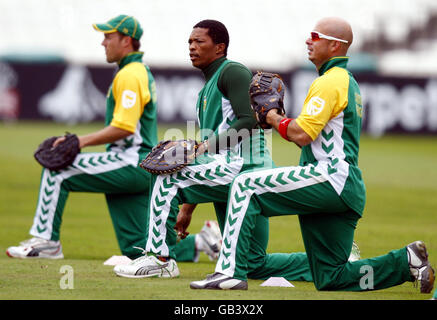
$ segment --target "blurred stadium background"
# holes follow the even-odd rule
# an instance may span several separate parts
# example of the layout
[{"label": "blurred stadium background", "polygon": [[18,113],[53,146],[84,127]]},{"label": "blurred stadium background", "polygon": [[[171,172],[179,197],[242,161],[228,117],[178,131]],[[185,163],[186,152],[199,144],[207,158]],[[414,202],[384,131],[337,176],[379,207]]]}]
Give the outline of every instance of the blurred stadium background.
[{"label": "blurred stadium background", "polygon": [[7,121],[23,119],[42,119],[73,124],[95,121],[103,118],[105,93],[115,71],[115,66],[106,64],[101,34],[93,30],[91,23],[106,21],[119,14],[131,14],[138,18],[144,29],[141,50],[145,52],[145,60],[155,74],[157,82],[160,122],[184,122],[195,118],[194,104],[202,82],[201,74],[192,68],[188,56],[187,40],[194,24],[203,19],[211,18],[220,20],[228,27],[230,34],[229,58],[244,63],[254,71],[261,69],[280,73],[289,87],[286,97],[287,111],[293,116],[299,112],[308,87],[317,74],[307,59],[305,40],[317,20],[324,16],[342,16],[352,24],[355,37],[350,52],[350,66],[360,83],[365,107],[364,130],[376,137],[388,132],[437,133],[437,24],[437,0],[388,0],[384,1],[310,0],[302,1],[280,0],[269,2],[259,0],[235,1],[186,0],[182,1],[96,0],[92,1],[78,0],[20,0],[14,1],[0,0],[2,42],[0,40],[0,119]]},{"label": "blurred stadium background", "polygon": [[436,52],[437,48],[437,2],[433,0],[368,0],[359,2],[342,0],[308,0],[304,1],[280,0],[273,2],[258,0],[229,1],[191,0],[178,1],[98,0],[91,1],[81,0],[43,0],[39,1],[25,0],[10,1],[2,0],[0,6],[2,17],[0,24],[3,35],[0,49],[1,55],[16,59],[60,58],[70,63],[93,64],[103,64],[103,49],[98,45],[102,37],[90,28],[92,22],[105,21],[121,13],[135,15],[144,26],[143,47],[147,53],[147,61],[151,66],[190,68],[187,52],[187,39],[193,25],[202,19],[213,18],[220,20],[228,27],[231,37],[230,54],[234,59],[244,61],[249,67],[277,69],[286,71],[306,64],[306,49],[304,41],[318,18],[331,15],[344,17],[352,24],[355,35],[351,53],[366,55],[365,59],[357,59],[356,63],[386,74],[430,75],[437,72]]}]

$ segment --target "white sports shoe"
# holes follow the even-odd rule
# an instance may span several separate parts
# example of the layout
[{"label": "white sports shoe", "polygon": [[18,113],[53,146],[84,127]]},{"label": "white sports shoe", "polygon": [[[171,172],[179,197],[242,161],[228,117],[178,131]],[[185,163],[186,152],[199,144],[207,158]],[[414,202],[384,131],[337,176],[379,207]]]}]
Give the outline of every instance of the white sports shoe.
[{"label": "white sports shoe", "polygon": [[180,273],[177,265],[175,259],[168,259],[167,261],[163,261],[153,255],[144,255],[134,260],[128,264],[116,265],[113,270],[118,276],[130,278],[139,278],[154,277],[169,278],[178,277]]},{"label": "white sports shoe", "polygon": [[198,249],[206,253],[211,261],[217,260],[221,249],[222,243],[222,237],[219,226],[217,221],[211,220],[207,220],[201,230],[198,234],[199,238],[199,245]]},{"label": "white sports shoe", "polygon": [[60,241],[45,240],[45,239],[35,237],[30,239],[20,242],[19,246],[12,246],[7,249],[6,254],[10,257],[14,258],[31,259],[39,258],[52,259],[63,259],[62,247]]},{"label": "white sports shoe", "polygon": [[190,289],[205,289],[226,290],[248,290],[248,285],[247,281],[245,281],[233,278],[217,272],[216,273],[209,275],[205,280],[190,282]]},{"label": "white sports shoe", "polygon": [[430,293],[433,289],[435,278],[435,273],[433,268],[432,268],[428,259],[428,253],[424,242],[420,241],[416,241],[406,246],[407,250],[408,260],[411,275],[414,277],[415,281],[420,281],[420,289],[421,293]]},{"label": "white sports shoe", "polygon": [[350,255],[348,259],[349,262],[352,262],[357,261],[361,259],[360,252],[359,248],[356,242],[354,240],[353,243]]}]

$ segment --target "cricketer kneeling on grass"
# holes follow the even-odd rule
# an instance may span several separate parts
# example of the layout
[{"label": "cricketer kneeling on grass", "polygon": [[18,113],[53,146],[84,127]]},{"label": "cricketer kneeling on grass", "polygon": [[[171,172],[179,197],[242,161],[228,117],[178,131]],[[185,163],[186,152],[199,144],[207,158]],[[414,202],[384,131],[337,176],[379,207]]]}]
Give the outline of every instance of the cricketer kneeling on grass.
[{"label": "cricketer kneeling on grass", "polygon": [[120,15],[103,24],[93,24],[95,29],[104,33],[104,39],[102,43],[105,49],[107,63],[117,63],[119,68],[108,91],[106,105],[105,126],[102,130],[78,137],[81,147],[106,144],[106,152],[79,153],[72,164],[66,168],[58,171],[43,169],[37,206],[33,224],[30,231],[32,238],[8,249],[7,254],[12,257],[25,258],[40,258],[59,259],[63,257],[60,235],[63,211],[70,192],[89,192],[104,193],[120,248],[123,254],[131,258],[136,258],[139,251],[132,247],[144,245],[144,232],[141,227],[146,219],[145,210],[148,204],[147,195],[149,190],[147,183],[150,179],[150,174],[137,167],[142,157],[150,151],[157,141],[156,103],[155,82],[149,67],[142,63],[143,53],[138,51],[143,30],[137,20],[130,16]]}]

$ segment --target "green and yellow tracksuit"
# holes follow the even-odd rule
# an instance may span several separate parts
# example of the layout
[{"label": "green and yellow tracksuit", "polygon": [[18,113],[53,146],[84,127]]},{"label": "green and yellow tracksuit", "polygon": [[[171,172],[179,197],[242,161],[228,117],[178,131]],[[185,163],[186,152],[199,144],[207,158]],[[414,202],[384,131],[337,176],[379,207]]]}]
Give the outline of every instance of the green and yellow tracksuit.
[{"label": "green and yellow tracksuit", "polygon": [[106,152],[80,153],[71,166],[59,171],[51,171],[44,168],[42,172],[38,200],[33,225],[30,231],[30,235],[50,240],[59,240],[63,211],[70,192],[89,192],[104,193],[120,248],[123,254],[134,259],[142,253],[133,247],[145,247],[144,225],[146,224],[150,174],[138,167],[138,164],[157,142],[156,97],[155,81],[149,67],[142,63],[143,52],[133,52],[126,56],[119,62],[119,69],[108,91],[106,109],[105,126],[113,126],[131,132],[129,136],[106,146]]}]

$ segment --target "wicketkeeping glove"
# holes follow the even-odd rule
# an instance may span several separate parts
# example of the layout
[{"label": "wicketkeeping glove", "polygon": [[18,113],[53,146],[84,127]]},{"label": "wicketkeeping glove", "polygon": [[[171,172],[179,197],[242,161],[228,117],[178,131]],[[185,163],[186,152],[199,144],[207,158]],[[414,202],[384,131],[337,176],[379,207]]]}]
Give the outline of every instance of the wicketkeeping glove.
[{"label": "wicketkeeping glove", "polygon": [[268,112],[273,109],[277,109],[279,114],[283,115],[285,114],[284,103],[283,104],[285,86],[281,77],[277,74],[258,71],[253,77],[250,85],[249,92],[252,109],[254,110],[259,126],[264,129],[268,129],[272,127],[266,121],[266,117]]},{"label": "wicketkeeping glove", "polygon": [[78,153],[80,153],[79,141],[78,136],[74,134],[66,133],[65,140],[60,143],[55,147],[53,147],[53,144],[58,137],[56,136],[48,138],[41,143],[37,149],[34,154],[35,159],[44,167],[51,170],[57,171],[65,168],[72,164],[74,160]]},{"label": "wicketkeeping glove", "polygon": [[186,140],[182,139],[177,141],[168,140],[158,143],[140,164],[140,167],[153,174],[157,175],[174,173],[182,169],[194,160],[196,156],[196,150],[199,144],[194,140]]}]

